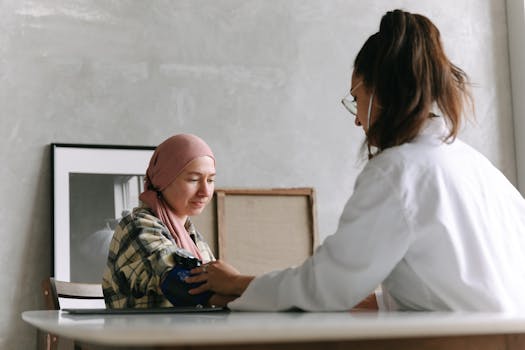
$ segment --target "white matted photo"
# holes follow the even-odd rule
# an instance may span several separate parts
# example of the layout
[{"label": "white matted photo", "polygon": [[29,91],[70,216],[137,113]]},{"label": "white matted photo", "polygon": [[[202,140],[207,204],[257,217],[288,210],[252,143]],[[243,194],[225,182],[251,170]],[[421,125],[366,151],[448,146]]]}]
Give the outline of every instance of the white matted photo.
[{"label": "white matted photo", "polygon": [[80,282],[101,283],[103,270],[106,262],[109,245],[114,229],[120,218],[138,205],[138,197],[143,189],[144,175],[155,147],[142,146],[86,145],[53,143],[51,147],[53,178],[52,182],[53,208],[53,275],[57,280]]}]

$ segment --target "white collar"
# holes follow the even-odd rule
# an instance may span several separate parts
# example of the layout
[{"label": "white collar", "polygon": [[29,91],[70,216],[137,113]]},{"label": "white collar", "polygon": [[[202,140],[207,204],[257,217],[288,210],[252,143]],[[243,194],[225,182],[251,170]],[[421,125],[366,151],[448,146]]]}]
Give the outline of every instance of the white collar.
[{"label": "white collar", "polygon": [[415,140],[426,139],[431,139],[438,140],[442,142],[446,139],[450,132],[445,119],[441,116],[435,116],[437,117],[432,117],[428,119],[423,128],[415,139]]}]

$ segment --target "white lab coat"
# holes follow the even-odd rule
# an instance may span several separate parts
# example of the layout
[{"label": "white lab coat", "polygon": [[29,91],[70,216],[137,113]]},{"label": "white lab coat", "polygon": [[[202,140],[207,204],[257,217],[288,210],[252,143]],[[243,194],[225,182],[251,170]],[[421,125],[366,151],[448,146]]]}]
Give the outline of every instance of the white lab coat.
[{"label": "white lab coat", "polygon": [[233,310],[285,310],[293,307],[315,311],[349,310],[382,283],[383,297],[378,302],[383,309],[424,310],[460,310],[505,311],[525,310],[525,200],[507,179],[482,155],[458,139],[451,144],[442,142],[442,135],[446,134],[443,118],[434,118],[417,139],[412,142],[386,150],[368,162],[356,181],[354,192],[345,207],[335,234],[328,236],[311,257],[300,266],[262,275],[253,280],[241,297],[228,305]]}]

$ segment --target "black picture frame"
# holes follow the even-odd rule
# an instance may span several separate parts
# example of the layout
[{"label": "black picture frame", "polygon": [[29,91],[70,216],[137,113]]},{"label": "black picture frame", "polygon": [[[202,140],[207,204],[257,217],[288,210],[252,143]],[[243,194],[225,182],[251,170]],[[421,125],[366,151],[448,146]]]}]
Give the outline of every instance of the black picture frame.
[{"label": "black picture frame", "polygon": [[138,197],[143,185],[143,178],[155,146],[137,146],[51,143],[52,185],[52,231],[53,235],[52,252],[52,274],[57,280],[91,283],[100,283],[114,226],[121,216],[138,204]]}]

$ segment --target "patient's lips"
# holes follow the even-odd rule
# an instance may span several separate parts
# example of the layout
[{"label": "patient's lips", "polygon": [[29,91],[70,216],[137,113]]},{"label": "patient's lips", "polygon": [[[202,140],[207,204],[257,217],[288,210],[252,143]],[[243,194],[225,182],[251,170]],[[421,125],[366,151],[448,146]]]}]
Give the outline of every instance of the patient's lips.
[{"label": "patient's lips", "polygon": [[200,201],[192,201],[190,202],[192,206],[196,207],[197,208],[201,208],[205,206],[207,202],[208,201],[204,201],[198,200]]}]

